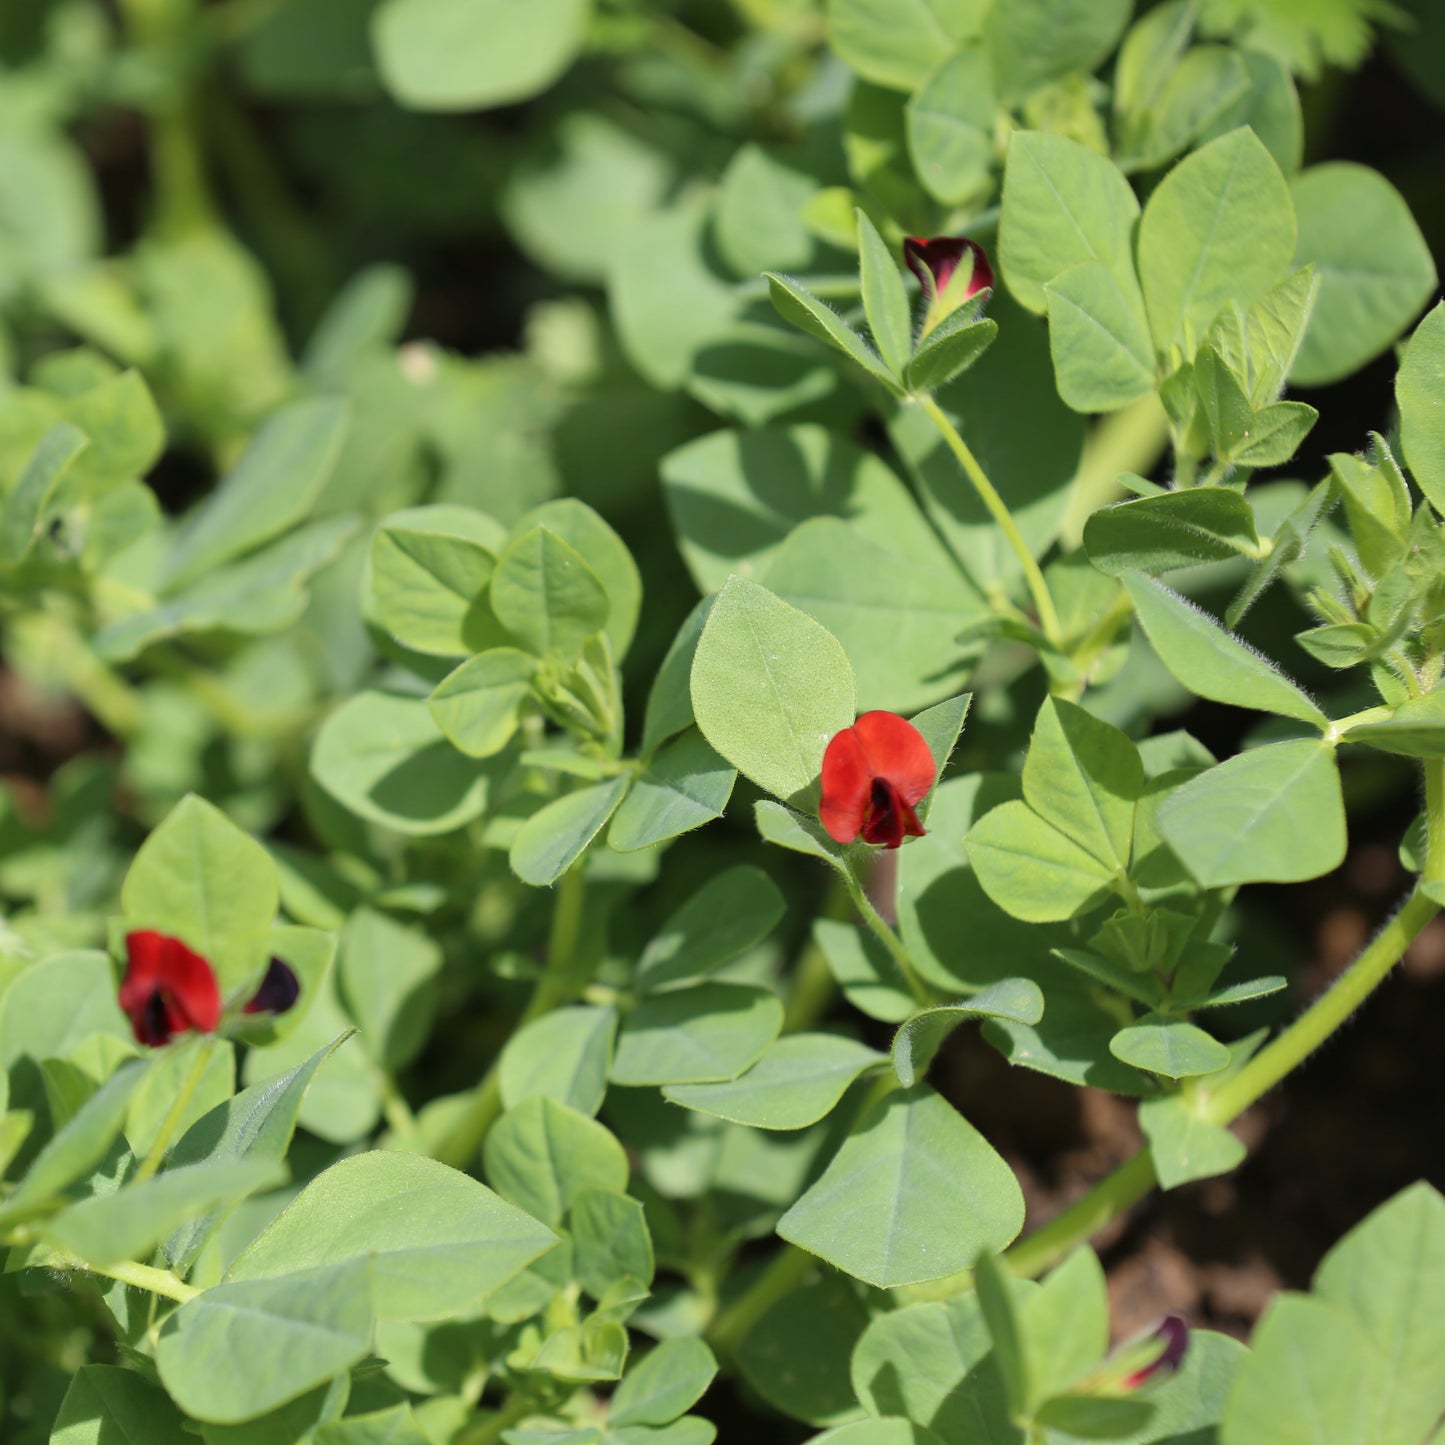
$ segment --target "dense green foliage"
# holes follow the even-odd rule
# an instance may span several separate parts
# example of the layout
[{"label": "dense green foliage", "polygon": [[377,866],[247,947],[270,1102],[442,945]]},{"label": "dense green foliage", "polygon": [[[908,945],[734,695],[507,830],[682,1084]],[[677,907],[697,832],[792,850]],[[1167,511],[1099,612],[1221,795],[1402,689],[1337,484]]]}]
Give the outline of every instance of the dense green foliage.
[{"label": "dense green foliage", "polygon": [[[57,699],[83,708],[85,739],[24,754],[0,800],[0,1435],[60,1445],[706,1445],[718,1432],[849,1445],[1436,1445],[1445,1439],[1445,1199],[1423,1182],[1386,1201],[1323,1259],[1310,1292],[1280,1293],[1247,1345],[1210,1330],[1114,1342],[1095,1232],[1146,1194],[1231,1171],[1245,1152],[1230,1124],[1343,1024],[1445,902],[1445,321],[1431,248],[1397,187],[1365,164],[1327,157],[1305,121],[1386,40],[1439,103],[1445,34],[1433,10],[1346,0],[720,0],[674,7],[626,0],[40,0],[0,12],[0,656],[0,742]],[[1054,1219],[1028,1219],[1016,1169],[929,1077],[962,1028],[1020,1068],[1135,1099],[1147,1148]],[[1413,890],[1332,991],[1295,1020],[1242,888],[1317,880],[1341,865],[1361,798],[1413,799],[1423,771],[1425,812],[1400,842]],[[820,823],[827,744],[874,709],[908,717],[921,738],[920,826],[895,854]],[[1197,700],[1227,717],[1216,752],[1188,730]],[[984,252],[909,247],[967,233]],[[1373,364],[1394,388],[1338,386]]]}]

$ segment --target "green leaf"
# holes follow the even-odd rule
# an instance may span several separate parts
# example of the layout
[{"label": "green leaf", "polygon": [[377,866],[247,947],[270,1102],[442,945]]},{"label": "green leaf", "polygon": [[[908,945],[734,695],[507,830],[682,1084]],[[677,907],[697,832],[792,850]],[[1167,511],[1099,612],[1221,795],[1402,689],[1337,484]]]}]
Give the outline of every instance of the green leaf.
[{"label": "green leaf", "polygon": [[[621,1194],[626,1188],[630,1168],[621,1144],[602,1124],[553,1099],[533,1096],[508,1111],[488,1133],[484,1147],[484,1171],[499,1193],[537,1219],[558,1227],[582,1190],[601,1189]],[[526,1263],[542,1252],[538,1248],[528,1253]],[[548,1232],[531,1227],[544,1236]]]},{"label": "green leaf", "polygon": [[[343,1035],[289,1070],[247,1088],[206,1113],[183,1134],[169,1155],[170,1168],[178,1168],[207,1161],[219,1164],[251,1160],[280,1161],[286,1157],[307,1090],[318,1069],[345,1040]],[[184,1274],[223,1222],[227,1211],[211,1210],[180,1223],[165,1242],[164,1252],[173,1269]]]},{"label": "green leaf", "polygon": [[896,964],[872,934],[854,925],[820,918],[813,925],[814,940],[825,956],[830,972],[850,1004],[869,1017],[893,1024],[906,1019],[917,1004]]},{"label": "green leaf", "polygon": [[1115,1057],[1139,1069],[1176,1079],[1214,1073],[1227,1066],[1230,1060],[1230,1050],[1203,1030],[1185,1020],[1152,1013],[1120,1030],[1109,1043]]},{"label": "green leaf", "polygon": [[1445,514],[1445,415],[1439,405],[1439,398],[1445,391],[1445,302],[1430,310],[1405,346],[1395,384],[1395,394],[1400,413],[1401,446],[1405,460],[1419,488],[1438,513]]},{"label": "green leaf", "polygon": [[410,1063],[427,1039],[435,1006],[433,982],[442,965],[442,950],[423,930],[406,926],[364,905],[351,915],[342,934],[339,969],[340,991],[370,1057],[391,1074]]},{"label": "green leaf", "polygon": [[133,1038],[130,1022],[117,1006],[115,971],[108,956],[96,950],[63,952],[32,964],[0,991],[0,1070],[13,1070],[18,1061],[29,1059],[37,1064],[48,1058],[65,1058],[92,1036],[101,1035],[130,1042]]},{"label": "green leaf", "polygon": [[1403,197],[1386,178],[1368,167],[1351,162],[1334,162],[1311,167],[1293,179],[1291,189],[1299,226],[1295,264],[1313,263],[1320,280],[1319,298],[1290,377],[1300,385],[1324,385],[1350,375],[1385,350],[1413,320],[1435,289],[1436,271],[1429,248]]},{"label": "green leaf", "polygon": [[455,507],[414,508],[392,516],[374,533],[370,550],[370,616],[399,642],[415,651],[442,656],[463,656],[497,641],[497,625],[488,604],[486,590],[496,565],[497,525],[490,519]]},{"label": "green leaf", "polygon": [[618,1020],[616,1011],[610,1007],[574,1006],[558,1009],[522,1026],[508,1041],[501,1052],[499,1067],[501,1095],[506,1109],[514,1109],[527,1098],[540,1097],[553,1099],[584,1115],[595,1116],[603,1100]]},{"label": "green leaf", "polygon": [[826,1169],[779,1221],[778,1234],[852,1275],[884,1289],[940,1278],[970,1266],[981,1252],[999,1250],[1014,1238],[1023,1223],[1023,1199],[1012,1173],[986,1140],[943,1099],[924,1085],[886,1098],[872,1108]]},{"label": "green leaf", "polygon": [[349,1368],[368,1353],[372,1326],[372,1298],[368,1262],[363,1256],[331,1267],[294,1269],[278,1277],[219,1284],[183,1305],[164,1323],[154,1352],[162,1383],[178,1405],[197,1420],[224,1423],[245,1421],[281,1405]]},{"label": "green leaf", "polygon": [[510,865],[519,878],[535,887],[550,886],[575,863],[618,808],[629,785],[629,777],[621,775],[565,795],[548,804],[530,817],[517,834],[510,851]]},{"label": "green leaf", "polygon": [[929,1430],[904,1419],[892,1418],[856,1422],[837,1427],[813,1438],[808,1445],[944,1445],[939,1437]]},{"label": "green leaf", "polygon": [[1045,1401],[1070,1388],[1099,1364],[1109,1344],[1109,1307],[1106,1281],[1098,1257],[1086,1246],[1080,1246],[1050,1272],[1039,1289],[1023,1299],[1019,1313],[1028,1387],[1024,1410],[1031,1414]]},{"label": "green leaf", "polygon": [[323,722],[312,749],[311,770],[316,782],[337,801],[361,817],[406,834],[427,835],[452,831],[479,817],[486,806],[490,776],[478,763],[455,750],[440,732],[424,699],[399,693],[366,690],[348,699]]},{"label": "green leaf", "polygon": [[496,617],[523,649],[539,657],[555,655],[567,662],[577,658],[587,637],[603,629],[609,618],[609,595],[599,578],[570,544],[544,526],[534,526],[516,538],[500,556],[491,582],[490,599]]},{"label": "green leaf", "polygon": [[574,1277],[593,1299],[604,1301],[610,1291],[623,1286],[639,1292],[651,1284],[655,1266],[653,1249],[642,1204],[626,1194],[597,1189],[584,1189],[578,1193],[568,1214],[568,1226],[574,1247]]},{"label": "green leaf", "polygon": [[1178,1094],[1168,1094],[1155,1099],[1144,1100],[1139,1107],[1139,1124],[1148,1141],[1150,1153],[1160,1185],[1167,1190],[1195,1180],[1230,1172],[1246,1158],[1246,1146],[1230,1130],[1203,1117],[1192,1101]]},{"label": "green leaf", "polygon": [[852,1281],[832,1271],[816,1271],[804,1283],[776,1300],[745,1336],[735,1358],[742,1378],[765,1402],[786,1415],[819,1427],[858,1417],[846,1366],[847,1358],[869,1320],[861,1289]]},{"label": "green leaf", "polygon": [[1320,518],[1335,502],[1335,489],[1331,479],[1327,478],[1310,489],[1296,507],[1278,526],[1271,540],[1271,551],[1255,567],[1225,613],[1226,626],[1233,628],[1284,567],[1298,560],[1303,554],[1313,530]]},{"label": "green leaf", "polygon": [[798,813],[770,799],[761,799],[754,804],[754,815],[759,834],[765,841],[814,858],[825,863],[840,875],[849,875],[849,866],[842,855],[842,847],[826,836],[817,820]]},{"label": "green leaf", "polygon": [[534,658],[514,648],[496,647],[472,657],[448,675],[431,694],[427,704],[435,723],[453,745],[468,756],[478,758],[494,756],[509,744],[519,724],[522,707],[530,696],[538,665]]},{"label": "green leaf", "polygon": [[[1029,324],[1026,314],[1002,292],[996,292],[990,306],[999,336],[980,363],[939,394],[938,402],[963,435],[996,489],[1005,497],[1027,548],[1038,558],[1047,550],[1061,525],[1081,453],[1085,419],[1068,408],[1056,393],[1046,329]],[[986,590],[992,582],[1010,586],[1020,578],[1020,563],[935,426],[919,407],[900,407],[889,420],[889,436],[920,488],[928,516],[975,586]],[[1019,395],[1031,397],[1029,426],[1019,426],[1011,411]]]},{"label": "green leaf", "polygon": [[918,393],[935,391],[952,381],[975,363],[998,335],[998,324],[991,319],[970,320],[967,311],[960,309],[928,334],[907,367],[906,378],[909,390]]},{"label": "green leaf", "polygon": [[264,943],[279,906],[279,881],[274,863],[264,848],[204,799],[192,794],[181,800],[143,844],[127,874],[120,896],[128,927],[151,928],[178,936],[210,962],[224,993],[257,977],[264,960]]},{"label": "green leaf", "polygon": [[1108,868],[1117,871],[1128,866],[1136,803],[1144,787],[1143,767],[1136,747],[1124,733],[1070,702],[1049,698],[1040,709],[1023,769],[1022,782],[1025,801],[1033,811]]},{"label": "green leaf", "polygon": [[829,305],[792,278],[769,271],[764,273],[768,281],[772,304],[783,319],[800,330],[832,347],[860,366],[896,396],[903,392],[885,364],[860,335],[839,316]]},{"label": "green leaf", "polygon": [[50,1445],[129,1445],[132,1441],[149,1445],[194,1445],[194,1437],[185,1427],[184,1420],[164,1392],[135,1370],[108,1365],[83,1364],[72,1377],[49,1435]]},{"label": "green leaf", "polygon": [[717,1372],[717,1362],[708,1346],[695,1336],[664,1340],[649,1351],[628,1373],[612,1396],[608,1416],[609,1428],[665,1425],[687,1411],[705,1394]]},{"label": "green leaf", "polygon": [[750,280],[769,268],[807,268],[814,255],[816,242],[801,213],[819,187],[815,177],[789,163],[790,156],[748,142],[735,151],[720,180],[713,220],[713,237],[720,256],[736,276]]},{"label": "green leaf", "polygon": [[[905,1306],[873,1317],[853,1351],[851,1369],[853,1385],[860,1402],[873,1417],[904,1416],[932,1429],[944,1441],[967,1440],[974,1432],[991,1445],[1022,1445],[1022,1433],[1014,1424],[999,1363],[981,1311],[977,1292],[971,1291],[941,1301]],[[1034,1287],[1017,1280],[1012,1287],[1020,1292]]]},{"label": "green leaf", "polygon": [[89,444],[88,436],[66,421],[56,421],[42,436],[0,505],[0,564],[13,566],[21,562],[40,538],[49,521],[51,504],[66,475]]},{"label": "green leaf", "polygon": [[430,1445],[431,1437],[422,1430],[410,1406],[403,1404],[388,1409],[353,1415],[320,1425],[312,1439],[315,1445]]},{"label": "green leaf", "polygon": [[614,656],[619,662],[626,656],[635,632],[642,601],[642,583],[638,569],[625,542],[595,510],[577,498],[555,498],[528,513],[518,521],[514,530],[519,534],[534,525],[542,527],[574,548],[602,584],[608,599],[606,630]]},{"label": "green leaf", "polygon": [[1278,1445],[1357,1445],[1372,1438],[1369,1427],[1374,1399],[1381,1385],[1367,1336],[1344,1310],[1321,1300],[1283,1292],[1273,1299],[1252,1335],[1250,1352],[1239,1366],[1219,1433],[1220,1445],[1255,1445],[1264,1439]]},{"label": "green leaf", "polygon": [[280,1285],[298,1271],[360,1267],[369,1274],[377,1319],[434,1320],[475,1308],[491,1292],[515,1276],[556,1242],[552,1231],[466,1175],[424,1156],[390,1151],[372,1151],[345,1158],[318,1174],[285,1210],[245,1249],[228,1271],[226,1288],[239,1287],[234,1282],[270,1280]]},{"label": "green leaf", "polygon": [[698,644],[691,675],[692,701],[699,728],[720,755],[765,790],[785,799],[812,796],[826,742],[854,721],[854,684],[851,666],[841,645],[821,625],[755,583],[734,576],[718,596]]},{"label": "green leaf", "polygon": [[984,614],[981,601],[953,567],[940,571],[891,553],[862,536],[856,528],[833,517],[816,517],[797,527],[773,558],[761,579],[771,592],[821,623],[843,646],[854,669],[859,712],[880,708],[903,713],[930,701],[962,680],[966,657],[955,639],[967,618]]},{"label": "green leaf", "polygon": [[827,9],[829,44],[858,75],[879,85],[910,92],[960,44],[979,33],[986,7],[982,0],[832,0]]},{"label": "green leaf", "polygon": [[985,37],[1003,101],[1018,102],[1048,83],[1076,72],[1089,74],[1112,52],[1130,17],[1131,0],[1017,0],[1011,4],[992,7],[985,22]]},{"label": "green leaf", "polygon": [[909,155],[920,181],[934,198],[946,205],[958,205],[986,188],[993,160],[993,131],[997,105],[987,49],[978,44],[964,44],[938,66],[908,100],[905,112]]},{"label": "green leaf", "polygon": [[1280,673],[1274,665],[1185,599],[1156,581],[1135,574],[1123,578],[1142,628],[1166,669],[1191,691],[1210,700],[1290,717],[1323,728],[1329,724],[1324,714],[1298,686]]},{"label": "green leaf", "polygon": [[[681,552],[700,590],[708,593],[723,587],[732,572],[758,581],[781,546],[800,524],[822,515],[842,518],[872,543],[907,561],[943,573],[953,569],[951,558],[921,514],[911,492],[877,456],[860,449],[835,432],[813,425],[743,431],[724,429],[711,432],[669,453],[661,463],[666,499]],[[694,626],[700,633],[706,611],[679,634],[680,647]]]},{"label": "green leaf", "polygon": [[406,107],[427,111],[454,111],[492,108],[525,100],[544,91],[566,70],[582,47],[592,7],[584,0],[544,0],[524,14],[504,0],[385,0],[374,13],[371,24],[372,41],[383,82],[393,97]]},{"label": "green leaf", "polygon": [[610,827],[607,842],[614,851],[629,852],[653,846],[721,817],[733,790],[737,771],[726,763],[694,727],[662,744],[633,782]]},{"label": "green leaf", "polygon": [[729,1082],[667,1086],[663,1091],[669,1100],[709,1115],[757,1128],[786,1131],[805,1128],[830,1114],[854,1080],[864,1071],[884,1061],[885,1056],[852,1040],[829,1034],[793,1034],[775,1041],[748,1070]]},{"label": "green leaf", "polygon": [[1226,46],[1193,46],[1164,68],[1162,86],[1149,110],[1126,117],[1117,163],[1131,171],[1156,169],[1195,141],[1206,140],[1248,122],[1248,116],[1238,114],[1250,91],[1250,72],[1242,55]]},{"label": "green leaf", "polygon": [[1288,185],[1270,153],[1251,130],[1243,127],[1204,145],[1169,172],[1152,194],[1141,218],[1138,247],[1140,279],[1156,344],[1161,349],[1177,343],[1192,351],[1191,339],[1201,338],[1224,305],[1233,299],[1247,305],[1282,278],[1295,250],[1296,227]]},{"label": "green leaf", "polygon": [[994,808],[975,823],[967,835],[968,858],[982,888],[997,905],[1016,918],[1035,923],[1065,920],[1095,905],[1115,879],[1117,870],[1086,851],[1023,803],[1015,800]]},{"label": "green leaf", "polygon": [[279,1160],[251,1158],[234,1162],[206,1162],[170,1168],[158,1176],[136,1184],[125,1185],[114,1193],[91,1196],[69,1206],[37,1227],[41,1238],[93,1265],[107,1265],[148,1256],[161,1239],[188,1219],[220,1209],[232,1209],[243,1198],[284,1181],[285,1171]]},{"label": "green leaf", "polygon": [[307,580],[334,559],[354,529],[354,521],[346,517],[329,517],[307,524],[235,562],[219,566],[151,608],[122,617],[100,629],[95,638],[96,652],[109,662],[127,661],[152,643],[177,635],[216,632],[248,636],[269,634],[287,629],[301,617],[308,603]]},{"label": "green leaf", "polygon": [[963,1002],[929,1007],[915,1013],[903,1023],[894,1038],[891,1051],[894,1070],[903,1088],[911,1088],[926,1073],[944,1039],[961,1024],[974,1019],[990,1017],[1008,1018],[1031,1025],[1039,1022],[1044,1013],[1044,996],[1038,985],[1029,978],[1005,979],[987,987]]},{"label": "green leaf", "polygon": [[[960,737],[972,699],[972,693],[962,693],[935,705],[912,717],[910,721],[925,739],[935,760],[935,789],[941,780]],[[933,796],[931,792],[919,816],[926,821]]]},{"label": "green leaf", "polygon": [[1376,1367],[1369,1372],[1381,1385],[1374,1398],[1370,1428],[1361,1436],[1381,1445],[1411,1445],[1423,1439],[1445,1411],[1445,1380],[1438,1366],[1445,1343],[1445,1322],[1437,1306],[1445,1276],[1445,1201],[1433,1187],[1420,1181],[1372,1212],[1331,1249],[1315,1274],[1314,1294],[1348,1312],[1368,1337]]},{"label": "green leaf", "polygon": [[1010,1416],[1015,1419],[1024,1413],[1031,1391],[1030,1362],[1026,1351],[1020,1307],[1007,1266],[990,1252],[983,1252],[974,1265],[974,1283],[980,1309],[993,1344],[993,1351],[1010,1406]]},{"label": "green leaf", "polygon": [[860,284],[865,315],[876,346],[884,362],[896,377],[901,377],[913,353],[913,324],[909,299],[898,265],[870,219],[861,208],[856,213],[860,257]]},{"label": "green leaf", "polygon": [[1159,833],[1201,887],[1225,887],[1247,882],[1297,882],[1327,874],[1344,860],[1346,848],[1346,821],[1334,751],[1322,741],[1307,739],[1269,744],[1238,755],[1173,789],[1160,804],[1155,818]]},{"label": "green leaf", "polygon": [[[647,758],[666,740],[692,726],[694,722],[690,691],[690,672],[698,640],[711,610],[714,598],[706,597],[695,605],[669,647],[652,681],[645,710],[640,754]],[[686,552],[686,542],[679,536],[679,546]],[[667,459],[663,460],[665,488],[667,484],[666,470]]]},{"label": "green leaf", "polygon": [[624,1085],[711,1083],[732,1080],[755,1063],[782,1030],[783,1004],[771,990],[740,983],[704,982],[646,997],[623,1019],[611,1071],[612,1082]]},{"label": "green leaf", "polygon": [[1047,307],[1044,287],[1076,264],[1098,262],[1123,288],[1133,284],[1132,231],[1140,210],[1132,188],[1111,161],[1075,141],[1049,132],[1016,130],[1011,137],[1004,177],[999,236],[999,260],[1008,288],[1024,307],[1039,314]]},{"label": "green leaf", "polygon": [[120,1133],[129,1099],[146,1067],[141,1061],[123,1064],[44,1145],[11,1195],[0,1209],[0,1219],[7,1222],[24,1217],[30,1210],[48,1203],[70,1184],[86,1175],[102,1160]]},{"label": "green leaf", "polygon": [[1095,512],[1085,523],[1083,538],[1091,563],[1109,576],[1120,576],[1133,570],[1152,574],[1205,563],[1259,554],[1260,544],[1251,507],[1240,493],[1228,488],[1207,486],[1119,503]]},{"label": "green leaf", "polygon": [[165,561],[164,588],[173,593],[284,532],[308,517],[338,458],[348,424],[348,404],[340,398],[315,398],[292,402],[274,412],[260,428],[240,460],[187,523]]},{"label": "green leaf", "polygon": [[1423,758],[1445,757],[1445,689],[1438,689],[1421,697],[1408,699],[1399,705],[1387,719],[1352,726],[1343,735],[1342,741],[1367,744],[1391,753]]},{"label": "green leaf", "polygon": [[1156,385],[1154,359],[1147,318],[1138,283],[1130,270],[1121,279],[1120,270],[1094,260],[1068,267],[1046,283],[1043,292],[1048,313],[1050,345],[1059,394],[1072,409],[1086,413],[1114,411],[1151,393]]},{"label": "green leaf", "polygon": [[786,907],[782,893],[761,869],[746,864],[727,869],[710,880],[673,914],[645,948],[638,963],[634,983],[639,990],[648,991],[675,983],[700,979],[761,943],[782,918]]}]

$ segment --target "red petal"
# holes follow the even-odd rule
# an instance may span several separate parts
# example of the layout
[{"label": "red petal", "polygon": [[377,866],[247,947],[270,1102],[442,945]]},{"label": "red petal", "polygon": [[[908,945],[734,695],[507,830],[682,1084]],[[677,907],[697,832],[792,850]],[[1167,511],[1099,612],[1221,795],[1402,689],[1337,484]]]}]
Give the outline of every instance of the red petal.
[{"label": "red petal", "polygon": [[215,975],[208,962],[178,939],[152,930],[136,930],[126,935],[127,967],[117,998],[129,1018],[138,1041],[149,1045],[164,1044],[173,1033],[191,1029],[210,1033],[220,1022],[221,1001]]},{"label": "red petal", "polygon": [[873,711],[860,716],[853,730],[865,755],[869,777],[878,777],[893,785],[903,803],[913,807],[924,799],[933,786],[937,769],[931,750],[922,735],[911,723],[895,714],[884,711]]},{"label": "red petal", "polygon": [[831,739],[825,751],[822,764],[820,818],[829,836],[839,843],[851,843],[858,837],[870,805],[870,791],[873,775],[870,763],[854,726],[842,730]]}]

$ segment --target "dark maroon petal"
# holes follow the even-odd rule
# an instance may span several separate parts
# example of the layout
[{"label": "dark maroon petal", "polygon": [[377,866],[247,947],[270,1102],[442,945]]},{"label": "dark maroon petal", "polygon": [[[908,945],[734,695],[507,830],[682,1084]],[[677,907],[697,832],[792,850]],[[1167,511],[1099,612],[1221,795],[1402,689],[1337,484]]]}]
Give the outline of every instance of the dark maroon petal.
[{"label": "dark maroon petal", "polygon": [[300,992],[299,980],[293,970],[282,960],[273,956],[270,960],[266,974],[257,992],[244,1008],[246,1014],[266,1013],[277,1014],[286,1012],[296,1003]]},{"label": "dark maroon petal", "polygon": [[1155,1331],[1153,1337],[1161,1346],[1160,1353],[1152,1363],[1128,1376],[1123,1383],[1126,1388],[1133,1389],[1161,1376],[1172,1374],[1180,1365],[1187,1351],[1189,1339],[1189,1331],[1186,1321],[1179,1315],[1172,1314],[1165,1317]]},{"label": "dark maroon petal", "polygon": [[905,261],[929,299],[945,290],[966,253],[972,252],[973,266],[965,300],[994,285],[994,277],[990,264],[981,246],[965,237],[907,237],[903,247]]}]

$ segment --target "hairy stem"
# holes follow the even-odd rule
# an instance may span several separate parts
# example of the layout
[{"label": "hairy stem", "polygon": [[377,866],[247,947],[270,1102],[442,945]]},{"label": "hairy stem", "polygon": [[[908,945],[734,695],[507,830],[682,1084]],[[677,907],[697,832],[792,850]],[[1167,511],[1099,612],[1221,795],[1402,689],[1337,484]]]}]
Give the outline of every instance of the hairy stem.
[{"label": "hairy stem", "polygon": [[774,1304],[797,1288],[819,1262],[816,1257],[794,1245],[784,1244],[744,1292],[718,1314],[706,1332],[707,1340],[720,1355],[729,1356],[735,1353],[752,1329]]},{"label": "hairy stem", "polygon": [[102,1266],[91,1264],[77,1257],[65,1257],[54,1260],[55,1267],[79,1270],[116,1281],[183,1304],[203,1293],[200,1289],[186,1283],[170,1271],[135,1262],[120,1262]]},{"label": "hairy stem", "polygon": [[1043,634],[1054,648],[1061,648],[1061,630],[1056,610],[1046,582],[1011,513],[951,420],[931,395],[923,395],[917,402],[936,427],[960,464],[978,496],[1004,535],[1018,560],[1025,576]]},{"label": "hairy stem", "polygon": [[900,938],[877,911],[851,867],[846,867],[846,879],[849,895],[855,907],[871,931],[886,949],[908,988],[920,1006],[929,1006],[935,1001],[931,992],[919,976],[906,947]]},{"label": "hairy stem", "polygon": [[[576,955],[581,926],[585,887],[580,859],[562,878],[558,886],[549,942],[547,966],[512,1034],[579,994],[587,981],[577,976]],[[494,1061],[474,1093],[465,1112],[433,1152],[437,1160],[462,1170],[474,1161],[490,1129],[502,1112],[499,1060]]]},{"label": "hairy stem", "polygon": [[219,1041],[213,1034],[197,1040],[190,1067],[184,1077],[170,1108],[164,1117],[151,1145],[130,1183],[140,1183],[153,1176],[164,1160],[167,1151],[203,1078]]},{"label": "hairy stem", "polygon": [[[1427,852],[1420,882],[1401,908],[1330,988],[1294,1022],[1204,1102],[1204,1117],[1214,1124],[1228,1125],[1283,1079],[1339,1030],[1388,974],[1440,907],[1424,890],[1424,886],[1445,884],[1445,760],[1430,760],[1425,763]],[[1152,1160],[1144,1148],[1061,1214],[1008,1251],[1004,1257],[1014,1273],[1030,1277],[1041,1273],[1144,1196],[1157,1180]]]}]

